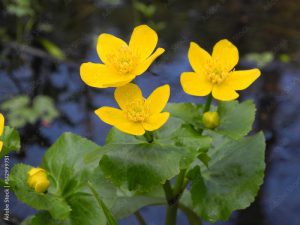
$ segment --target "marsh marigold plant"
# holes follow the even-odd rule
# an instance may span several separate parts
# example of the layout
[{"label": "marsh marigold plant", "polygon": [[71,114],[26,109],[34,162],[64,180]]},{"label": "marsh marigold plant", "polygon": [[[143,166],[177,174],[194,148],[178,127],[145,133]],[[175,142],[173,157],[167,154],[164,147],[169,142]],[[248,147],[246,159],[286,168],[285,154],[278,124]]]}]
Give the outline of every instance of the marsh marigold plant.
[{"label": "marsh marigold plant", "polygon": [[147,131],[153,131],[158,129],[168,120],[169,116],[169,112],[162,112],[168,101],[170,94],[170,89],[169,85],[165,85],[157,88],[152,93],[147,99],[144,98],[141,91],[139,87],[135,84],[130,83],[122,87],[117,87],[114,93],[114,96],[117,102],[120,107],[120,109],[105,106],[98,109],[95,112],[99,117],[102,120],[106,123],[109,124],[126,133],[134,135],[143,135]]},{"label": "marsh marigold plant", "polygon": [[239,56],[238,49],[228,40],[224,39],[216,43],[213,49],[212,55],[211,55],[194,42],[191,42],[188,54],[189,61],[194,71],[195,72],[184,72],[181,76],[181,83],[184,91],[188,94],[196,96],[205,96],[211,93],[214,98],[223,101],[228,101],[236,99],[239,95],[236,91],[245,89],[253,83],[261,74],[259,69],[241,70],[237,71],[233,68],[238,64]]},{"label": "marsh marigold plant", "polygon": [[122,86],[132,81],[137,76],[145,72],[156,58],[164,52],[164,48],[159,48],[155,50],[158,40],[156,32],[146,25],[139,25],[133,31],[129,44],[118,38],[112,35],[104,33],[98,37],[97,50],[99,56],[103,64],[90,62],[82,64],[80,68],[80,74],[83,81],[90,86],[100,88],[117,87]]},{"label": "marsh marigold plant", "polygon": [[[262,132],[255,134],[251,131],[254,122],[256,109],[253,101],[229,101],[239,97],[236,91],[245,89],[260,76],[260,71],[256,69],[238,71],[234,70],[239,58],[237,48],[227,40],[221,40],[214,46],[212,56],[193,42],[190,47],[188,57],[194,72],[186,72],[181,75],[181,83],[185,92],[191,95],[200,96],[208,95],[205,104],[186,102],[168,103],[170,95],[170,88],[168,84],[157,87],[146,99],[139,87],[133,81],[135,77],[143,73],[164,50],[160,48],[155,50],[158,38],[156,33],[145,24],[134,28],[129,44],[109,34],[101,34],[98,39],[97,50],[103,64],[83,63],[80,69],[80,75],[84,82],[91,86],[101,88],[115,87],[114,97],[119,107],[104,106],[94,111],[102,121],[113,126],[108,133],[104,144],[100,146],[84,137],[69,132],[63,133],[44,155],[41,166],[36,168],[22,163],[15,164],[9,175],[9,185],[17,198],[40,212],[24,220],[23,225],[42,224],[46,220],[47,224],[90,225],[117,225],[119,220],[134,214],[142,225],[146,223],[139,211],[143,207],[166,204],[165,225],[178,224],[177,211],[182,208],[190,224],[202,224],[202,219],[211,223],[227,220],[234,211],[246,208],[253,202],[264,179],[265,162],[265,140]],[[0,157],[15,149],[19,150],[19,138],[15,130],[6,125],[2,139],[5,144],[4,150],[0,153]],[[4,118],[0,113],[0,136],[3,134]],[[221,100],[217,105],[213,105],[212,97]],[[0,179],[0,185],[6,183]]]}]

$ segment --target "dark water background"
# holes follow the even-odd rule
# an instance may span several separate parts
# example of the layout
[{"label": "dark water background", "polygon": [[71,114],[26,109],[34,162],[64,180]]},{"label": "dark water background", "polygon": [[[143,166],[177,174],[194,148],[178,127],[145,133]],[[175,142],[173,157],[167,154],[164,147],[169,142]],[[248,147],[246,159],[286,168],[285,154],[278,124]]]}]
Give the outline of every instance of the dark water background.
[{"label": "dark water background", "polygon": [[[296,0],[281,0],[249,1],[228,0],[212,1],[206,0],[174,1],[143,1],[156,7],[155,13],[149,17],[133,8],[134,1],[114,1],[53,0],[51,1],[34,1],[33,7],[37,12],[32,29],[23,35],[17,43],[15,27],[17,23],[24,23],[6,12],[3,7],[6,1],[0,1],[0,26],[6,28],[6,36],[0,36],[0,103],[22,93],[33,98],[38,95],[47,95],[54,99],[55,105],[61,115],[48,125],[42,120],[19,129],[22,139],[22,151],[19,155],[11,154],[10,163],[23,162],[34,166],[38,166],[45,151],[63,132],[70,131],[86,137],[100,144],[104,144],[104,139],[110,127],[102,122],[94,115],[93,110],[103,105],[116,105],[113,99],[113,89],[98,90],[88,87],[80,80],[79,67],[82,62],[99,62],[95,48],[97,36],[101,33],[111,33],[128,40],[134,26],[145,22],[157,28],[159,36],[159,46],[166,48],[166,53],[161,56],[146,74],[137,78],[137,82],[141,87],[146,96],[157,86],[167,83],[171,85],[171,102],[193,101],[200,102],[204,100],[184,94],[179,83],[180,72],[191,70],[187,57],[187,52],[190,41],[195,41],[209,51],[215,42],[226,37],[239,47],[241,61],[238,68],[251,68],[257,65],[242,57],[249,53],[270,52],[274,57],[273,61],[262,67],[262,76],[246,91],[241,92],[240,100],[254,98],[258,108],[256,117],[255,130],[263,130],[267,140],[267,168],[265,181],[255,202],[247,209],[233,213],[229,222],[216,224],[241,225],[300,225],[300,123],[299,113],[300,105],[300,2]],[[161,207],[149,207],[141,210],[149,225],[158,225],[163,224],[165,210]],[[66,60],[57,60],[44,51],[38,41],[41,38],[47,38],[60,47],[66,56]],[[11,201],[11,214],[16,222],[36,212],[14,198]],[[122,220],[121,225],[137,225],[133,217]],[[49,24],[53,30],[45,32],[39,29],[40,24]],[[189,224],[180,212],[178,224],[183,225]],[[290,60],[279,60],[283,53]]]}]

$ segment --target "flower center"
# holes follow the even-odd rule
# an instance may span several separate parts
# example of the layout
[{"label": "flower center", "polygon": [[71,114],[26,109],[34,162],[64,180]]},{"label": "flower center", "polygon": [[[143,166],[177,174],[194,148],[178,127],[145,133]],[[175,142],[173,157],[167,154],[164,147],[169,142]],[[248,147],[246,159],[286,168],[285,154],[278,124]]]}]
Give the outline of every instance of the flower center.
[{"label": "flower center", "polygon": [[131,102],[127,104],[125,112],[128,119],[135,122],[142,122],[146,120],[150,115],[150,113],[149,106],[146,104],[144,99],[139,99],[141,100],[136,100]]},{"label": "flower center", "polygon": [[119,72],[126,75],[131,73],[134,69],[137,64],[137,61],[138,57],[129,47],[124,45],[125,46],[122,46],[115,52],[110,55],[108,55],[108,58],[112,66]]},{"label": "flower center", "polygon": [[219,84],[223,82],[228,76],[230,72],[229,72],[221,66],[220,65],[217,60],[213,59],[211,59],[206,65],[205,70],[205,74],[208,80],[213,84]]}]

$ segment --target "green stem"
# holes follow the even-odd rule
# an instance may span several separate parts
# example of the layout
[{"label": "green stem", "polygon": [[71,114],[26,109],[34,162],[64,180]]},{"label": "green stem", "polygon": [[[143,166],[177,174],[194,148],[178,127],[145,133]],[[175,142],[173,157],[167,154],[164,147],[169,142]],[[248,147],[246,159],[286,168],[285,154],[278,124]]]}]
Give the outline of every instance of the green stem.
[{"label": "green stem", "polygon": [[[202,114],[203,114],[208,111],[210,110],[211,102],[212,104],[212,94],[210,93],[207,97],[205,105],[203,109]],[[200,131],[199,129],[199,133],[202,134],[203,130],[202,128]]]},{"label": "green stem", "polygon": [[192,210],[188,207],[182,204],[178,204],[180,205],[178,206],[180,210],[184,213],[185,213],[186,216],[188,220],[190,225],[202,225],[202,222],[198,215]]},{"label": "green stem", "polygon": [[174,225],[176,224],[177,210],[177,203],[173,201],[173,191],[169,180],[167,180],[165,184],[163,186],[167,202],[168,203],[166,215],[165,225]]},{"label": "green stem", "polygon": [[176,204],[170,205],[168,206],[166,216],[165,225],[176,225],[177,214],[178,204],[179,203],[174,203]]},{"label": "green stem", "polygon": [[146,139],[148,143],[152,143],[154,139],[153,134],[152,132],[148,131],[146,131],[144,135],[144,136]]},{"label": "green stem", "polygon": [[176,182],[174,188],[174,194],[176,198],[176,195],[180,195],[183,190],[182,190],[184,182],[186,171],[186,169],[182,170],[181,170],[176,180]]},{"label": "green stem", "polygon": [[166,217],[165,225],[176,225],[176,221],[177,213],[178,202],[174,201],[174,196],[171,184],[169,180],[168,179],[164,185],[164,189],[166,197],[168,204],[167,212]]},{"label": "green stem", "polygon": [[209,111],[212,101],[212,94],[209,94],[207,97],[205,105],[203,109],[203,113],[204,113],[208,111]]},{"label": "green stem", "polygon": [[146,223],[143,217],[139,211],[136,211],[134,214],[136,218],[140,225],[146,225]]},{"label": "green stem", "polygon": [[94,196],[97,201],[99,206],[102,208],[102,201],[93,184],[89,181],[87,182],[88,186],[92,192]]},{"label": "green stem", "polygon": [[171,201],[173,197],[173,191],[169,180],[167,180],[165,184],[164,183],[163,187],[165,194],[167,202],[169,203],[169,201]]},{"label": "green stem", "polygon": [[173,190],[171,186],[170,181],[166,181],[164,185],[164,189],[166,197],[168,204],[165,225],[175,225],[176,223],[178,206],[181,195],[185,188],[187,183],[185,179],[186,170],[185,169],[180,171],[179,175],[177,177],[175,185]]}]

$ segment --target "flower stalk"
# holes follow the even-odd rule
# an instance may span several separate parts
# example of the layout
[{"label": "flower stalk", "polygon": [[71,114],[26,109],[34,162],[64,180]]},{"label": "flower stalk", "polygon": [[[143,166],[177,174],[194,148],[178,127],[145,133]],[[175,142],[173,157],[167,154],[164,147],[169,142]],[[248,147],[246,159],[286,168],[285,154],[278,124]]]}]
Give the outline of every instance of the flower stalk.
[{"label": "flower stalk", "polygon": [[207,97],[205,105],[203,109],[203,113],[204,113],[208,111],[209,111],[212,101],[212,94],[209,94]]},{"label": "flower stalk", "polygon": [[165,183],[163,187],[164,187],[165,194],[168,205],[167,209],[165,225],[174,225],[176,224],[178,205],[179,207],[179,200],[188,182],[185,178],[186,173],[186,169],[180,171],[179,176],[178,174],[174,188],[173,190],[169,180]]}]

